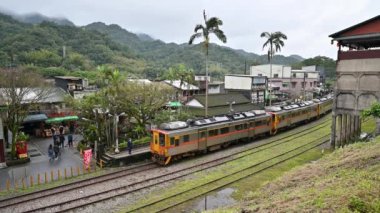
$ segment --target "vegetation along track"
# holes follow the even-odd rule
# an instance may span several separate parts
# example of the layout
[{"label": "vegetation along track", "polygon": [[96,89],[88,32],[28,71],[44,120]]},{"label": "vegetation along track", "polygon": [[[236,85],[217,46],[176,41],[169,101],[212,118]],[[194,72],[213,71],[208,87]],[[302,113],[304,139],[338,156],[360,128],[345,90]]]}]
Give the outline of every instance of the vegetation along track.
[{"label": "vegetation along track", "polygon": [[[139,181],[119,188],[111,189],[97,193],[78,199],[74,199],[67,201],[46,206],[29,211],[41,211],[45,210],[62,211],[66,211],[73,210],[110,199],[111,199],[117,196],[126,195],[144,189],[150,188],[157,185],[193,174],[193,173],[212,168],[230,161],[239,159],[252,154],[265,150],[271,149],[272,147],[293,141],[298,137],[308,135],[322,128],[326,128],[329,123],[323,122],[322,124],[308,129],[296,132],[292,135],[288,135],[280,139],[272,140],[268,142],[243,151],[236,152],[230,155],[226,156],[207,162],[175,171],[174,172],[161,175]],[[321,134],[319,133],[315,133],[315,137]]]}]

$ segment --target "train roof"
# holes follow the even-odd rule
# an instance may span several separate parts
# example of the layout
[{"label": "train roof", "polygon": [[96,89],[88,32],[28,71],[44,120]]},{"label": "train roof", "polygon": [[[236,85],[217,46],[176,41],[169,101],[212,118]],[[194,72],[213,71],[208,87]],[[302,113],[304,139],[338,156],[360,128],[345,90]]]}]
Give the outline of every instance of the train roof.
[{"label": "train roof", "polygon": [[253,118],[262,118],[270,116],[273,113],[277,113],[281,114],[286,112],[293,111],[314,105],[317,105],[317,103],[324,102],[332,99],[330,98],[323,98],[319,99],[314,99],[311,101],[306,101],[301,103],[284,106],[280,107],[276,106],[267,107],[266,110],[254,110],[245,112],[237,113],[230,115],[224,115],[216,116],[209,118],[200,119],[192,121],[187,122],[179,121],[170,122],[161,124],[158,130],[167,133],[176,133],[185,130],[187,131],[192,129],[196,129],[204,127],[210,127],[224,123],[232,122],[240,120],[249,120]]}]

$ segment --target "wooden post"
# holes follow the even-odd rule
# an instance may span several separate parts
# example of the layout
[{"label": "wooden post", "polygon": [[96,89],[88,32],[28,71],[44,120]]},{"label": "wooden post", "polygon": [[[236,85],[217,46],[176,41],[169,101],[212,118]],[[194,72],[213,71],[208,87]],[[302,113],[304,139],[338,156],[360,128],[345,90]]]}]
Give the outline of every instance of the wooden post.
[{"label": "wooden post", "polygon": [[38,183],[39,186],[41,184],[40,179],[40,174],[39,172],[37,177],[38,177],[37,183]]},{"label": "wooden post", "polygon": [[25,178],[22,178],[23,191],[24,189],[25,191],[26,187]]},{"label": "wooden post", "polygon": [[11,184],[9,179],[7,179],[6,184],[7,191],[10,191],[10,186]]},{"label": "wooden post", "polygon": [[100,160],[100,167],[102,170],[103,166],[103,160]]},{"label": "wooden post", "polygon": [[84,163],[83,166],[83,174],[85,174],[86,169]]},{"label": "wooden post", "polygon": [[80,173],[80,169],[78,165],[77,170],[77,174],[79,177]]},{"label": "wooden post", "polygon": [[91,171],[91,163],[89,163],[88,169],[88,173],[92,172]]},{"label": "wooden post", "polygon": [[336,135],[336,116],[334,112],[332,117],[331,132],[331,136],[330,141],[332,150],[333,149],[335,149]]},{"label": "wooden post", "polygon": [[17,190],[18,188],[18,184],[16,178],[14,181],[14,190]]},{"label": "wooden post", "polygon": [[45,172],[45,183],[44,181],[45,184],[48,183],[48,179],[47,172]]},{"label": "wooden post", "polygon": [[51,182],[55,181],[54,180],[54,174],[52,169],[51,171]]},{"label": "wooden post", "polygon": [[73,167],[71,165],[70,169],[71,173],[71,177],[73,177]]},{"label": "wooden post", "polygon": [[33,176],[30,176],[30,187],[33,187],[34,183],[34,179]]},{"label": "wooden post", "polygon": [[64,179],[67,179],[67,171],[65,167],[64,170]]}]

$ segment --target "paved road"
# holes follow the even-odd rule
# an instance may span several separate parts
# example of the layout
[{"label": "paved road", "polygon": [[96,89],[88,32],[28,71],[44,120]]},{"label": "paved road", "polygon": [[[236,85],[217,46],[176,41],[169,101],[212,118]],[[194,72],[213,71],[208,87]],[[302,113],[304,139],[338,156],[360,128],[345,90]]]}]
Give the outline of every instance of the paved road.
[{"label": "paved road", "polygon": [[64,168],[70,169],[71,166],[75,168],[80,166],[82,169],[83,161],[76,149],[77,142],[82,139],[82,135],[74,135],[74,147],[70,149],[67,145],[67,136],[66,134],[65,147],[62,151],[61,157],[57,159],[50,163],[47,151],[50,144],[54,144],[52,138],[33,138],[28,144],[28,153],[30,157],[31,161],[26,164],[15,166],[0,169],[0,186],[3,190],[7,179],[11,180],[16,179],[28,178],[33,175],[36,182],[38,173],[42,174],[41,175],[41,179],[43,180],[43,174],[48,171],[49,181],[50,179],[50,171],[54,170],[56,177],[57,173],[57,168],[61,169],[62,176]]}]

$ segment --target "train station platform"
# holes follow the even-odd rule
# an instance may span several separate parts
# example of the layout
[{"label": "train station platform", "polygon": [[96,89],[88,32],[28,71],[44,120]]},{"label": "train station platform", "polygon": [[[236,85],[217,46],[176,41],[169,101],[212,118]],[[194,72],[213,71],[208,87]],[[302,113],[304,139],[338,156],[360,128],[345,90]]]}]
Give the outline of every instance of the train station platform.
[{"label": "train station platform", "polygon": [[101,158],[105,164],[105,165],[110,166],[116,166],[125,165],[136,162],[145,160],[149,160],[151,157],[150,146],[148,145],[149,146],[144,146],[132,149],[131,155],[130,153],[129,155],[128,150],[122,151],[119,153],[114,153],[106,152],[103,156],[102,154]]}]

